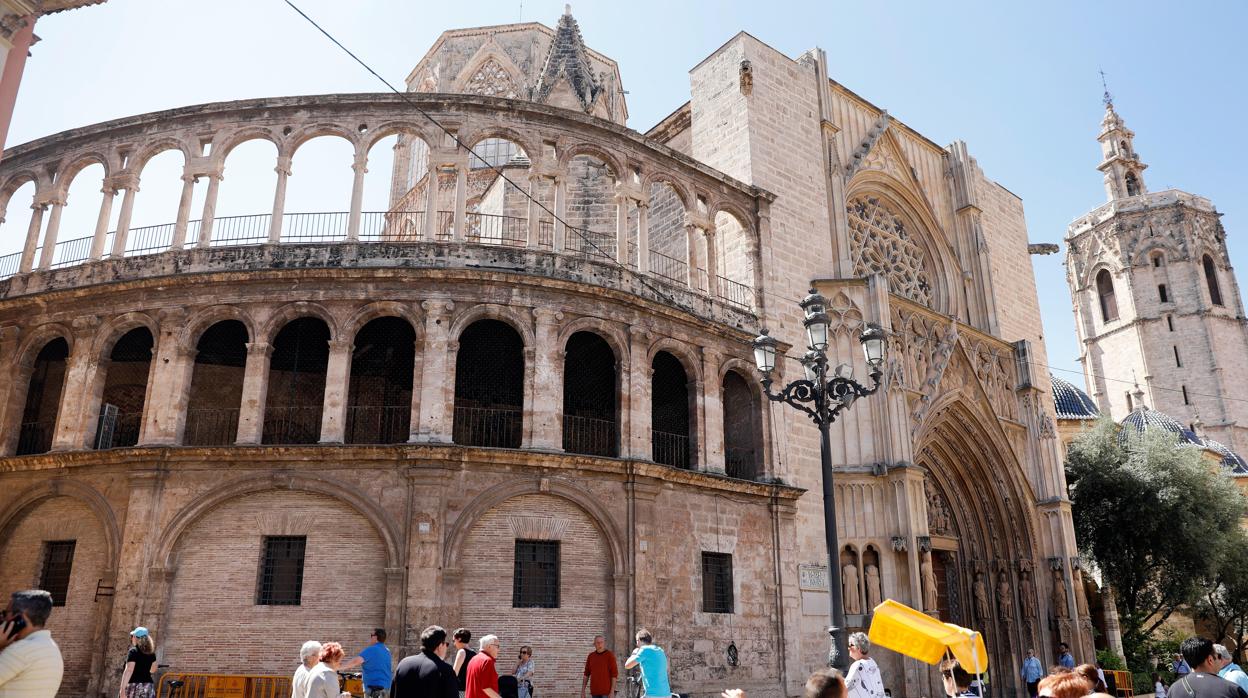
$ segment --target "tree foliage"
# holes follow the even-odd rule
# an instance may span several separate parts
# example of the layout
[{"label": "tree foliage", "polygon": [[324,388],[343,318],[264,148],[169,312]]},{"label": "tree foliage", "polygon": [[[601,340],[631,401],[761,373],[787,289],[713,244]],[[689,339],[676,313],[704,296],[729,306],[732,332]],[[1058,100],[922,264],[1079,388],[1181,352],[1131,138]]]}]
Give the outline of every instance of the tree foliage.
[{"label": "tree foliage", "polygon": [[1205,581],[1195,607],[1198,617],[1209,623],[1217,637],[1226,638],[1237,662],[1242,662],[1248,646],[1248,536],[1241,530],[1228,538],[1216,565],[1214,574]]},{"label": "tree foliage", "polygon": [[1199,598],[1203,582],[1217,575],[1220,561],[1237,531],[1246,501],[1232,483],[1202,458],[1200,449],[1180,444],[1175,437],[1157,428],[1141,434],[1121,431],[1107,416],[1071,443],[1066,465],[1075,529],[1081,552],[1097,566],[1105,582],[1115,589],[1124,648],[1130,666],[1144,666],[1148,637],[1178,608]]}]

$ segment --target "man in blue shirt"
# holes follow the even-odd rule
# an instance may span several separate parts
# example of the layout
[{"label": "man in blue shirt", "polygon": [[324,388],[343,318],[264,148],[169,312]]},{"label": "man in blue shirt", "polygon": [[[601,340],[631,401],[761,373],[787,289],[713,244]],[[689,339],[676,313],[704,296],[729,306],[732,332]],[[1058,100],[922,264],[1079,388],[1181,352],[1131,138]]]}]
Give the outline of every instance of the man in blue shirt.
[{"label": "man in blue shirt", "polygon": [[1176,675],[1176,680],[1185,676],[1191,673],[1191,667],[1185,660],[1181,653],[1176,653],[1174,662],[1172,662],[1172,672]]},{"label": "man in blue shirt", "polygon": [[1077,666],[1073,656],[1070,652],[1069,647],[1066,643],[1059,643],[1059,651],[1058,664],[1072,670]]},{"label": "man in blue shirt", "polygon": [[1028,695],[1034,698],[1038,697],[1038,683],[1044,675],[1043,667],[1039,660],[1035,655],[1033,649],[1028,649],[1026,657],[1022,665],[1021,674],[1022,679],[1027,687]]},{"label": "man in blue shirt", "polygon": [[362,678],[367,698],[386,698],[391,685],[393,660],[390,650],[385,646],[386,632],[384,628],[376,628],[370,636],[374,643],[362,650],[358,656],[344,662],[341,666],[341,671],[346,671],[357,666],[363,665]]},{"label": "man in blue shirt", "polygon": [[1226,646],[1219,644],[1214,644],[1215,657],[1219,668],[1217,675],[1236,684],[1246,692],[1248,692],[1248,675],[1233,661],[1233,657]]},{"label": "man in blue shirt", "polygon": [[672,694],[668,675],[668,660],[663,650],[653,643],[652,637],[648,630],[641,628],[636,635],[637,647],[625,662],[625,670],[639,666],[644,690],[644,696],[655,698],[671,698]]}]

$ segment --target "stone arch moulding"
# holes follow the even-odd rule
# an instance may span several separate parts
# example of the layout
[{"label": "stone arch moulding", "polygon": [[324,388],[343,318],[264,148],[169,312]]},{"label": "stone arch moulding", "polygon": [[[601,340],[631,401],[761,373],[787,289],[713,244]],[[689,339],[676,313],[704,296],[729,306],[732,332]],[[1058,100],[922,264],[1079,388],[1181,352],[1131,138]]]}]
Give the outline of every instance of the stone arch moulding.
[{"label": "stone arch moulding", "polygon": [[624,538],[610,514],[596,499],[567,481],[555,478],[516,481],[497,485],[479,495],[468,504],[448,528],[442,553],[443,567],[453,570],[461,566],[460,553],[466,538],[473,525],[488,511],[508,500],[521,495],[552,495],[567,500],[585,512],[601,531],[609,546],[612,565],[611,575],[621,575],[627,568],[627,559],[623,542]]},{"label": "stone arch moulding", "polygon": [[161,335],[160,326],[156,319],[147,313],[137,311],[127,313],[104,322],[96,334],[92,356],[99,360],[103,360],[108,358],[117,342],[128,332],[141,327],[149,330],[153,340],[153,363],[155,359],[155,351]]},{"label": "stone arch moulding", "polygon": [[342,338],[353,341],[358,333],[371,321],[388,317],[393,317],[409,322],[414,332],[417,343],[423,342],[424,330],[424,321],[420,314],[418,307],[413,304],[394,301],[381,300],[372,302],[354,309],[349,318],[342,323]]},{"label": "stone arch moulding", "polygon": [[387,555],[386,568],[393,569],[403,567],[406,561],[400,537],[388,515],[375,504],[374,500],[347,483],[323,477],[312,479],[303,474],[281,472],[274,474],[243,478],[216,488],[202,495],[179,513],[165,528],[158,541],[154,566],[166,569],[174,568],[173,552],[184,533],[196,522],[210,511],[232,499],[273,490],[287,490],[324,495],[348,505],[368,520],[382,540]]},{"label": "stone arch moulding", "polygon": [[204,332],[220,322],[234,320],[243,324],[248,334],[248,342],[255,342],[258,334],[254,317],[244,308],[234,305],[213,305],[196,311],[191,317],[187,319],[182,330],[179,334],[178,345],[184,350],[191,350],[195,349]]},{"label": "stone arch moulding", "polygon": [[0,512],[0,537],[7,539],[25,514],[45,500],[59,496],[67,496],[83,502],[96,516],[104,533],[106,544],[106,574],[111,575],[117,571],[121,536],[117,517],[107,499],[95,489],[87,484],[64,478],[55,478],[32,486],[23,491]]},{"label": "stone arch moulding", "polygon": [[75,346],[75,335],[67,325],[55,322],[42,324],[35,327],[23,338],[15,354],[17,358],[15,365],[27,368],[32,367],[39,352],[50,342],[58,338],[63,339],[67,344],[71,357]]},{"label": "stone arch moulding", "polygon": [[338,320],[330,311],[321,304],[309,301],[297,301],[278,307],[263,324],[252,341],[261,341],[272,344],[280,332],[289,322],[306,317],[312,317],[323,321],[328,327],[331,341],[340,339],[340,330]]},{"label": "stone arch moulding", "polygon": [[667,337],[662,337],[653,342],[647,350],[647,356],[646,367],[652,366],[655,356],[660,352],[666,352],[672,355],[679,361],[686,372],[688,378],[693,381],[703,381],[702,362],[689,350],[689,346],[673,338]]},{"label": "stone arch moulding", "polygon": [[448,330],[448,336],[457,343],[464,330],[479,320],[490,319],[505,323],[520,335],[526,351],[532,351],[536,344],[535,332],[532,320],[527,310],[509,306],[487,303],[467,307],[455,317]]},{"label": "stone arch moulding", "polygon": [[629,358],[629,345],[627,337],[627,330],[621,326],[618,322],[591,316],[582,316],[560,326],[557,342],[559,347],[565,347],[573,335],[579,332],[587,332],[596,335],[606,342],[614,354],[617,366],[627,366]]}]

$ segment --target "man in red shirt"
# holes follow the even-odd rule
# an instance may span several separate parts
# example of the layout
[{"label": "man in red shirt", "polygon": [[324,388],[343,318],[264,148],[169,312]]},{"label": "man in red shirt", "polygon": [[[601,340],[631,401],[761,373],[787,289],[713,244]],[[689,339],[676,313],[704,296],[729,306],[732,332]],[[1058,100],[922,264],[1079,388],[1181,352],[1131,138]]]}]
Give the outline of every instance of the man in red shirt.
[{"label": "man in red shirt", "polygon": [[497,636],[490,634],[480,638],[479,645],[480,650],[470,661],[467,668],[465,698],[500,698],[498,675],[495,666],[495,659],[499,651],[500,642]]},{"label": "man in red shirt", "polygon": [[601,634],[594,637],[594,651],[589,654],[586,660],[581,694],[581,698],[585,698],[586,683],[588,684],[591,696],[595,698],[608,698],[615,695],[615,683],[618,676],[618,665],[615,655],[605,647],[605,639]]}]

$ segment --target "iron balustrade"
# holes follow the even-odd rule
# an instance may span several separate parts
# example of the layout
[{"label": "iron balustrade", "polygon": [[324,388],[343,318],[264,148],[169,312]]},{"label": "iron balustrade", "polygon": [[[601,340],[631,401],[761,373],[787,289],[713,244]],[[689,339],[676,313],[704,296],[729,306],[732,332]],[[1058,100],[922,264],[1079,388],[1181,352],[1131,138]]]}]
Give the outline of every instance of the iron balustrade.
[{"label": "iron balustrade", "polygon": [[615,232],[601,232],[568,226],[566,229],[565,250],[583,257],[593,257],[605,259],[614,259],[616,254],[615,239]]},{"label": "iron balustrade", "polygon": [[[171,248],[175,224],[163,224],[130,229],[127,240],[127,247],[125,251],[125,256],[136,256],[161,252]],[[86,255],[84,250],[84,259]]]},{"label": "iron balustrade", "polygon": [[236,442],[240,408],[191,408],[187,412],[184,444],[194,446],[219,446],[232,444]]},{"label": "iron balustrade", "polygon": [[454,407],[453,442],[461,445],[506,448],[519,448],[521,443],[522,411],[520,407],[507,406],[489,407],[471,407],[458,405]]},{"label": "iron balustrade", "polygon": [[231,216],[214,218],[212,224],[212,238],[209,244],[213,247],[243,245],[265,244],[268,240],[272,214],[255,214],[242,216]]},{"label": "iron balustrade", "polygon": [[454,240],[454,218],[455,216],[453,211],[438,211],[435,221],[435,240],[444,242]]},{"label": "iron balustrade", "polygon": [[606,457],[616,457],[618,453],[618,431],[616,421],[573,415],[563,415],[563,448],[565,452]]},{"label": "iron balustrade", "polygon": [[312,407],[302,406],[267,406],[265,410],[262,437],[263,444],[314,444],[319,441],[321,428],[322,405]]},{"label": "iron balustrade", "polygon": [[45,453],[50,450],[55,426],[55,422],[46,421],[42,422],[29,422],[21,424],[17,448],[15,455],[25,455]]},{"label": "iron balustrade", "polygon": [[133,446],[138,443],[143,414],[142,412],[118,412],[112,417],[102,411],[100,424],[98,429],[96,449],[100,450]]},{"label": "iron balustrade", "polygon": [[526,247],[528,242],[528,218],[473,212],[465,213],[465,235],[468,242],[520,247]]},{"label": "iron balustrade", "polygon": [[79,264],[89,259],[89,255],[93,237],[84,237],[57,242],[51,268],[59,268]]},{"label": "iron balustrade", "polygon": [[539,219],[536,246],[544,248],[553,248],[554,240],[554,221],[546,219]]},{"label": "iron balustrade", "polygon": [[671,433],[658,430],[652,430],[652,460],[657,463],[663,464],[683,469],[688,469],[691,463],[690,452],[690,440],[688,435]]},{"label": "iron balustrade", "polygon": [[348,406],[347,411],[344,442],[351,444],[391,444],[408,442],[410,435],[411,404],[407,405],[363,406]]},{"label": "iron balustrade", "polygon": [[728,302],[747,309],[752,305],[753,288],[747,285],[721,276],[718,277],[719,285],[716,296]]},{"label": "iron balustrade", "polygon": [[288,213],[282,217],[281,243],[325,243],[342,242],[347,238],[350,214],[345,212],[312,212],[310,213]]},{"label": "iron balustrade", "polygon": [[688,277],[688,264],[683,260],[677,259],[659,252],[651,250],[649,254],[650,258],[649,264],[650,272],[676,283],[683,284],[687,283]]},{"label": "iron balustrade", "polygon": [[758,460],[758,453],[753,449],[726,447],[725,452],[725,466],[726,474],[730,477],[748,480],[753,480],[761,470]]},{"label": "iron balustrade", "polygon": [[0,257],[0,280],[14,276],[19,272],[22,253],[18,252],[6,255]]},{"label": "iron balustrade", "polygon": [[365,212],[361,213],[360,234],[360,242],[389,242],[393,243],[416,242],[424,240],[424,211],[383,211],[381,212]]}]

